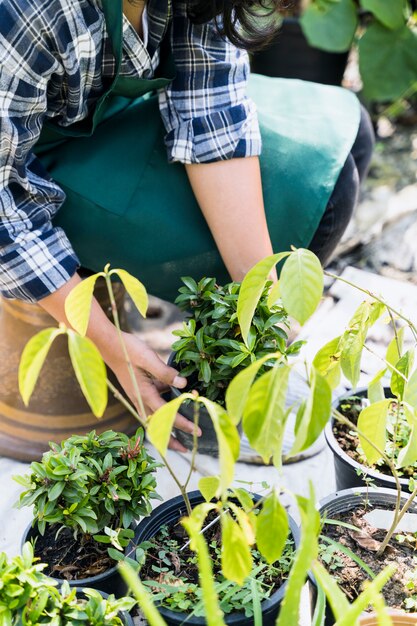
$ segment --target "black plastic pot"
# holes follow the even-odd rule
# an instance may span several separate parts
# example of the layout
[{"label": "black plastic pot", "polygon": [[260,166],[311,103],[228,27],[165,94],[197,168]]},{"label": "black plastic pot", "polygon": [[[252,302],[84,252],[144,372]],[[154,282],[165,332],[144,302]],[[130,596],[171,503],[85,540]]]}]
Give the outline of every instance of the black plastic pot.
[{"label": "black plastic pot", "polygon": [[[134,623],[132,618],[128,612],[122,611],[124,612],[119,613],[118,615],[122,621],[124,625],[125,626],[134,626]],[[76,586],[77,591],[77,595],[82,596],[80,597],[85,596],[84,591],[85,588],[77,587]],[[102,597],[106,600],[110,594],[107,593],[97,589]]]},{"label": "black plastic pot", "polygon": [[[71,588],[92,588],[105,593],[114,595],[118,598],[126,595],[128,587],[118,571],[117,564],[115,566],[103,573],[92,577],[74,580],[66,580]],[[28,541],[34,542],[39,534],[38,528],[29,525],[25,530],[22,541],[22,546]],[[57,581],[58,585],[64,583],[64,579],[51,576],[50,577]]]},{"label": "black plastic pot", "polygon": [[[387,507],[391,508],[396,503],[396,490],[381,488],[376,489],[361,487],[359,488],[342,490],[334,493],[321,500],[319,504],[319,510],[322,517],[326,517],[332,519],[335,515],[352,511],[360,507],[367,500],[372,508],[377,507],[383,509]],[[328,605],[327,604],[325,626],[333,626],[334,622],[334,617]],[[412,505],[408,511],[417,513],[417,505]],[[402,497],[402,505],[406,502],[408,496],[405,493]]]},{"label": "black plastic pot", "polygon": [[273,77],[292,78],[332,85],[340,85],[346,68],[349,52],[333,53],[313,48],[307,41],[297,18],[285,18],[280,29],[277,34],[272,45],[253,55],[251,66],[253,72]]},{"label": "black plastic pot", "polygon": [[[395,489],[395,481],[393,477],[384,474],[359,463],[350,457],[340,446],[333,432],[333,428],[335,420],[332,418],[325,428],[325,437],[328,444],[333,453],[336,479],[336,486],[338,491],[358,487],[367,487],[362,475],[364,474],[370,478],[373,486],[389,489]],[[340,397],[333,403],[333,407],[337,409],[343,401],[356,396],[363,398],[367,398],[367,388],[362,388],[352,393],[350,393]],[[408,490],[408,478],[399,479],[404,490]],[[386,387],[385,392],[386,397],[392,397],[390,390]]]},{"label": "black plastic pot", "polygon": [[[143,519],[138,525],[135,532],[134,543],[137,544],[154,537],[163,525],[174,523],[186,514],[186,508],[182,496],[178,496],[157,507],[148,518]],[[274,626],[285,591],[286,582],[278,590],[267,599],[261,603],[263,620],[263,626]],[[205,618],[172,611],[163,607],[159,607],[159,611],[169,626],[179,626],[185,623],[189,626],[206,626]],[[241,613],[235,612],[224,616],[226,625],[243,626],[253,626],[253,618],[247,618]],[[290,532],[297,547],[301,538],[298,527],[294,520],[289,516]],[[199,490],[188,493],[192,507],[205,501]],[[254,502],[259,500],[260,496],[253,495]]]},{"label": "black plastic pot", "polygon": [[[202,436],[198,438],[198,452],[202,454],[206,454],[214,457],[218,457],[219,451],[217,437],[212,421],[208,412],[202,404],[199,404],[199,425],[202,431]],[[192,434],[186,433],[178,429],[174,429],[175,436],[181,444],[189,450],[192,450],[194,442]],[[192,422],[194,422],[194,402],[189,402],[182,405],[180,411],[182,415]],[[175,387],[171,387],[171,399],[179,397],[185,390],[180,390]],[[178,369],[178,365],[175,361],[175,353],[171,353],[167,364]],[[238,427],[239,433],[243,432],[239,423]],[[188,388],[186,391],[190,391]]]}]

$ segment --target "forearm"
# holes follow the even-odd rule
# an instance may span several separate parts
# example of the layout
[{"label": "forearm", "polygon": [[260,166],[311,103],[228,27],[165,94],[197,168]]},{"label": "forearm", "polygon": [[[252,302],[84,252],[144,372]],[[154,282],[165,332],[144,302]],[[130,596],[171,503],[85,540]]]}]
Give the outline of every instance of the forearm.
[{"label": "forearm", "polygon": [[249,157],[204,164],[186,165],[186,170],[195,195],[215,240],[220,253],[232,279],[238,281],[242,280],[247,271],[261,259],[273,253],[264,210],[260,169],[258,157]]}]

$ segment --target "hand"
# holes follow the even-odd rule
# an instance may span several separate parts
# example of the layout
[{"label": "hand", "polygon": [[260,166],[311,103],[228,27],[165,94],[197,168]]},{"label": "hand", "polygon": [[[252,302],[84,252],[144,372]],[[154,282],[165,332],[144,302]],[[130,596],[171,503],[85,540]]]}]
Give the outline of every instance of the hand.
[{"label": "hand", "polygon": [[[186,386],[187,380],[179,375],[177,370],[166,365],[154,351],[149,348],[146,344],[132,334],[123,333],[123,337],[129,356],[134,369],[138,388],[148,414],[152,413],[165,404],[165,401],[161,398],[160,393],[167,389],[169,385],[182,389]],[[114,337],[118,347],[111,345],[107,356],[103,354],[104,359],[115,374],[122,387],[138,411],[139,409],[135,390],[118,337]],[[194,433],[194,424],[178,413],[175,420],[175,427],[187,433]],[[172,436],[169,445],[170,449],[182,452],[188,451]],[[197,434],[201,437],[201,429],[199,428]]]}]

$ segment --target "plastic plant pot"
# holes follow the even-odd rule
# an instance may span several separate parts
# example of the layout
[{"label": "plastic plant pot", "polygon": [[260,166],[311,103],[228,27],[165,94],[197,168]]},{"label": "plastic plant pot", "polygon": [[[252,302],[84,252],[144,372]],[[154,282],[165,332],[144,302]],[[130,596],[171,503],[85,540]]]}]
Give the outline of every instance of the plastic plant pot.
[{"label": "plastic plant pot", "polygon": [[[333,454],[337,490],[339,491],[356,487],[366,487],[366,483],[363,477],[364,475],[368,477],[372,480],[372,486],[390,489],[395,489],[395,481],[392,476],[383,474],[376,470],[359,463],[350,457],[340,446],[333,432],[333,428],[336,421],[333,417],[324,429],[326,441]],[[337,409],[343,401],[355,397],[367,398],[367,388],[362,388],[352,393],[347,394],[340,397],[333,403],[333,407]],[[401,477],[400,481],[403,489],[407,491],[409,480]],[[390,390],[386,387],[385,392],[386,397],[392,397]]]},{"label": "plastic plant pot", "polygon": [[[142,520],[138,525],[135,532],[134,542],[136,545],[144,541],[149,540],[156,535],[162,526],[174,523],[186,514],[186,506],[181,495],[166,502],[154,509],[150,516]],[[263,626],[274,626],[285,591],[286,582],[269,597],[261,603],[263,622]],[[196,617],[185,613],[175,612],[163,607],[157,607],[168,626],[179,626],[183,624],[190,626],[206,626],[206,621],[204,617]],[[253,618],[245,617],[244,613],[234,612],[224,616],[224,620],[227,625],[242,626],[254,626]],[[300,544],[300,533],[297,525],[293,519],[289,516],[290,533],[296,546]],[[193,507],[205,501],[199,490],[188,493],[191,505]],[[260,496],[253,495],[253,501],[259,500]]]},{"label": "plastic plant pot", "polygon": [[[417,625],[417,614],[405,614],[393,611],[387,611],[392,621],[393,626],[413,626]],[[379,623],[376,614],[371,614],[367,616],[360,618],[359,623],[360,626],[378,626]]]}]

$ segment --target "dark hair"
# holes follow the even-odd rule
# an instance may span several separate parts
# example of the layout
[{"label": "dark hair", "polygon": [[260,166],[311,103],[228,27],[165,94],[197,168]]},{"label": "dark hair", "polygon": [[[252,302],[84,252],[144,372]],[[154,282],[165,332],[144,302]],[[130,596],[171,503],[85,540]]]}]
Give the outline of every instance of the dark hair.
[{"label": "dark hair", "polygon": [[189,0],[188,14],[192,22],[196,24],[203,24],[215,18],[219,34],[230,40],[237,47],[249,50],[255,50],[263,47],[270,42],[277,29],[278,19],[277,21],[278,11],[286,3],[282,0]]}]

